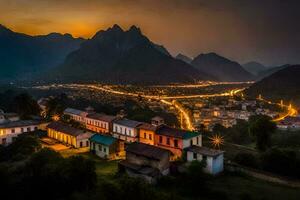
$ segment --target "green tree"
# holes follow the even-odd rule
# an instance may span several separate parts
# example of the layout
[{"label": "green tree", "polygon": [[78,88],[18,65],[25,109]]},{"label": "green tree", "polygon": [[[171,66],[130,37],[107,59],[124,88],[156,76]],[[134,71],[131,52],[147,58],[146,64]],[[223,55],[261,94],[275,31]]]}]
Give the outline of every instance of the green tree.
[{"label": "green tree", "polygon": [[30,118],[31,115],[38,115],[40,114],[40,110],[39,106],[35,100],[28,94],[27,93],[23,93],[21,94],[16,96],[13,101],[12,103],[12,107],[14,111],[18,113],[22,119],[26,119]]},{"label": "green tree", "polygon": [[260,115],[256,116],[250,117],[249,122],[249,128],[251,135],[255,136],[256,140],[256,148],[261,151],[266,151],[270,146],[271,148],[271,137],[274,132],[275,134],[276,128],[277,128],[276,123],[274,123],[270,117],[262,115]]}]

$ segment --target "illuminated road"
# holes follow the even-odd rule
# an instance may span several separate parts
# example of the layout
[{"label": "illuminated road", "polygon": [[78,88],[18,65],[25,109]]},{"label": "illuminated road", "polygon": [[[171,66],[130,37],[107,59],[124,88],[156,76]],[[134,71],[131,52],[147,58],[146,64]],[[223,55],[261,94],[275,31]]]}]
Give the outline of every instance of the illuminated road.
[{"label": "illuminated road", "polygon": [[[193,124],[188,112],[184,108],[180,103],[175,100],[180,99],[203,98],[208,98],[217,97],[232,96],[244,90],[246,88],[231,90],[227,92],[222,93],[210,94],[188,95],[176,96],[163,96],[151,95],[139,94],[128,92],[118,91],[113,89],[109,86],[104,86],[88,84],[53,84],[55,85],[42,86],[38,86],[33,88],[42,89],[58,88],[81,89],[91,89],[91,90],[107,92],[113,94],[125,96],[136,97],[141,97],[147,99],[155,100],[159,100],[160,102],[169,106],[173,106],[178,110],[176,111],[184,117],[185,126],[181,125],[189,130],[194,130]],[[168,86],[165,87],[206,87],[214,85],[220,85],[225,84],[223,85],[234,84],[241,84],[243,83],[238,83],[224,82],[220,83],[214,82],[203,83],[205,84],[191,85],[186,85]],[[245,83],[250,83],[248,82],[242,82]]]},{"label": "illuminated road", "polygon": [[282,103],[275,103],[271,101],[266,100],[261,97],[261,94],[257,99],[261,101],[263,101],[271,105],[277,105],[287,109],[287,112],[277,118],[273,119],[274,123],[275,122],[281,121],[288,117],[293,117],[297,116],[298,112],[296,108],[294,108],[291,104],[289,105],[285,105]]}]

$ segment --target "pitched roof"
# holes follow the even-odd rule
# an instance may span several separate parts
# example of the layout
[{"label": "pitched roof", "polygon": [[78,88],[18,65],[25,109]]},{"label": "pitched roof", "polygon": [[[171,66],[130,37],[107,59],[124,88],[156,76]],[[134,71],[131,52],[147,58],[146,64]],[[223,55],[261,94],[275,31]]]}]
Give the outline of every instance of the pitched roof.
[{"label": "pitched roof", "polygon": [[224,153],[224,151],[213,149],[208,148],[206,147],[202,147],[193,145],[185,149],[188,151],[192,151],[190,152],[196,153],[207,156],[214,157],[218,156],[219,155]]},{"label": "pitched roof", "polygon": [[56,131],[57,131],[70,135],[75,136],[79,136],[79,135],[87,133],[87,131],[80,129],[75,128],[63,123],[59,122],[54,122],[50,123],[47,127],[47,128],[52,129]]},{"label": "pitched roof", "polygon": [[147,130],[153,131],[157,131],[155,130],[159,127],[150,124],[148,123],[143,123],[137,127],[140,129]]},{"label": "pitched roof", "polygon": [[111,145],[117,141],[117,139],[112,137],[113,136],[107,136],[99,134],[97,134],[93,135],[90,139],[90,141],[100,144],[107,145],[107,146]]},{"label": "pitched roof", "polygon": [[136,121],[127,119],[123,118],[125,119],[120,119],[115,121],[114,123],[117,124],[133,128],[135,128],[143,123]]},{"label": "pitched roof", "polygon": [[151,159],[160,160],[166,155],[170,155],[170,151],[168,150],[157,147],[150,145],[142,143],[135,142],[127,146],[126,151],[134,154],[146,157]]},{"label": "pitched roof", "polygon": [[24,127],[28,126],[37,125],[41,124],[41,121],[33,120],[22,120],[18,121],[11,121],[1,124],[0,123],[0,128],[11,128]]},{"label": "pitched roof", "polygon": [[195,137],[200,135],[200,133],[194,132],[193,132],[186,130],[174,128],[164,125],[162,125],[157,129],[156,134],[161,135],[172,137],[184,139],[187,139]]},{"label": "pitched roof", "polygon": [[68,113],[76,115],[80,115],[80,114],[84,113],[84,111],[72,108],[69,108],[65,109],[64,113]]},{"label": "pitched roof", "polygon": [[87,117],[88,118],[97,120],[107,122],[111,122],[117,118],[116,116],[105,115],[105,114],[94,113],[92,114],[88,114]]}]

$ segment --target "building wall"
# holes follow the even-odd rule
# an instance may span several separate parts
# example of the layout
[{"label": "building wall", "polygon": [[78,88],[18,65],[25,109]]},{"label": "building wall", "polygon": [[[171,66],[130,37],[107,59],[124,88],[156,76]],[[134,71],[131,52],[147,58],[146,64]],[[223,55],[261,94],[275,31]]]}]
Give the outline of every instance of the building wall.
[{"label": "building wall", "polygon": [[[167,149],[167,150],[171,151],[173,155],[172,156],[172,160],[176,159],[182,156],[183,144],[183,140],[179,138],[170,137],[162,135],[155,135],[155,145],[161,148]],[[175,145],[175,141],[177,141],[177,146]],[[168,142],[169,140],[169,144]]]},{"label": "building wall", "polygon": [[202,136],[200,135],[189,139],[187,139],[183,140],[183,148],[186,148],[192,146],[190,145],[202,146]]},{"label": "building wall", "polygon": [[136,128],[133,128],[121,125],[114,123],[113,126],[113,137],[117,138],[121,140],[123,140],[127,142],[134,142],[138,140],[138,132]]},{"label": "building wall", "polygon": [[151,145],[154,145],[155,133],[156,132],[148,130],[142,129],[140,129],[139,132],[139,142]]},{"label": "building wall", "polygon": [[[179,138],[170,137],[162,135],[155,135],[155,145],[157,146],[171,151],[173,155],[172,156],[172,160],[182,157],[183,149],[188,147],[192,145],[202,146],[202,137],[200,134],[199,136],[184,140],[183,140]],[[178,144],[176,147],[175,143],[175,141],[176,139]],[[160,137],[162,138],[162,142],[160,142]],[[168,138],[169,140],[170,143],[168,143]]]},{"label": "building wall", "polygon": [[[224,161],[224,157],[223,154],[221,154],[216,157],[212,157],[206,156],[206,166],[204,169],[205,172],[212,174],[217,174],[223,171],[224,166],[223,165]],[[192,161],[196,160],[200,162],[203,160],[203,156],[200,154],[195,153],[188,151],[187,154],[187,160],[188,162],[192,162]],[[193,156],[196,155],[196,158]]]},{"label": "building wall", "polygon": [[169,158],[170,157],[166,155],[160,161],[152,159],[150,159],[146,157],[137,155],[133,153],[127,152],[126,153],[126,160],[131,163],[143,166],[150,166],[157,169],[162,173],[167,169],[169,169],[170,165]]},{"label": "building wall", "polygon": [[86,128],[93,131],[100,133],[108,133],[111,131],[109,130],[110,124],[107,122],[106,122],[98,120],[87,118],[85,120]]},{"label": "building wall", "polygon": [[0,128],[0,144],[8,144],[12,143],[13,139],[19,135],[23,133],[31,132],[32,131],[37,130],[39,129],[39,125],[32,125],[30,126],[17,127],[11,128]]},{"label": "building wall", "polygon": [[91,142],[90,147],[91,151],[96,155],[102,158],[107,159],[112,159],[116,156],[117,150],[117,144],[113,144],[110,146],[100,144],[94,143],[96,142]]}]

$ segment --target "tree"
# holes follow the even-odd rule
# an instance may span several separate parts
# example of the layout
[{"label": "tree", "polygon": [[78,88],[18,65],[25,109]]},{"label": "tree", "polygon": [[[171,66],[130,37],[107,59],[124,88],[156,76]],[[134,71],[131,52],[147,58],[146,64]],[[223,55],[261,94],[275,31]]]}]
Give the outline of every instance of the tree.
[{"label": "tree", "polygon": [[21,94],[16,96],[13,101],[12,103],[12,107],[14,111],[18,113],[22,119],[26,119],[30,118],[31,115],[38,115],[40,114],[40,110],[39,106],[35,100],[28,94],[27,93],[23,93]]},{"label": "tree", "polygon": [[46,119],[51,120],[53,116],[58,115],[58,116],[62,116],[64,111],[66,107],[64,104],[64,103],[60,98],[56,97],[57,98],[52,98],[47,102],[46,107]]},{"label": "tree", "polygon": [[256,148],[261,151],[266,151],[270,146],[271,148],[271,137],[274,132],[275,134],[276,128],[277,128],[276,123],[274,123],[270,117],[262,115],[257,115],[259,116],[254,116],[250,117],[249,122],[249,128],[251,135],[255,136],[256,138]]}]

